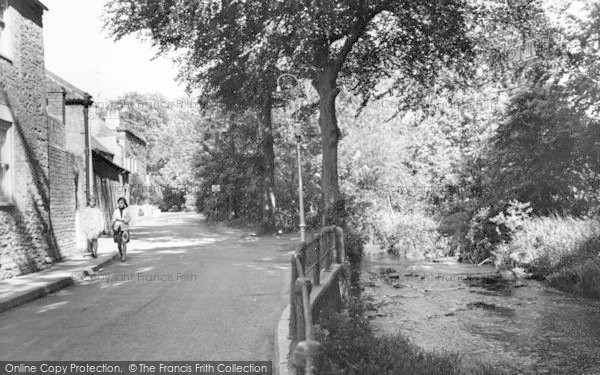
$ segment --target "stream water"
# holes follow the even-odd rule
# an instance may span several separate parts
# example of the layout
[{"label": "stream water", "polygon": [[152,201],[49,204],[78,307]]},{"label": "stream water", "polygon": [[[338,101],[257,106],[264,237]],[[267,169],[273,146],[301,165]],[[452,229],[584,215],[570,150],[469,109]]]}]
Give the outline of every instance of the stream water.
[{"label": "stream water", "polygon": [[375,328],[380,333],[400,332],[411,338],[416,345],[429,350],[446,350],[460,353],[467,368],[480,363],[488,363],[511,374],[600,374],[600,302],[577,297],[546,287],[543,283],[532,280],[503,281],[495,276],[493,267],[460,264],[450,260],[440,262],[408,261],[382,254],[366,256],[362,262],[361,282],[364,297],[371,300],[376,309],[369,315]]}]

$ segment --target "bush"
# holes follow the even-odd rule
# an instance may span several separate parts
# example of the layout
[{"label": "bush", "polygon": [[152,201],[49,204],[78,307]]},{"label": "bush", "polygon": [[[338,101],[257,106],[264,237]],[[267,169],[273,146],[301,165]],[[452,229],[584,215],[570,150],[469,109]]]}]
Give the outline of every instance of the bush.
[{"label": "bush", "polygon": [[179,212],[185,204],[185,192],[176,190],[169,187],[163,187],[162,194],[162,201],[159,205],[159,209],[164,212]]},{"label": "bush", "polygon": [[570,217],[555,216],[536,218],[524,223],[521,229],[514,234],[511,242],[500,245],[496,253],[501,265],[513,265],[527,268],[542,276],[546,275],[549,271],[557,268],[560,264],[567,265],[573,257],[578,258],[589,255],[594,250],[589,241],[596,239],[600,236],[599,221],[591,219],[579,219]]},{"label": "bush", "polygon": [[592,298],[600,299],[600,259],[597,257],[578,260],[573,264],[559,268],[558,270],[550,273],[547,277],[549,284],[557,289]]},{"label": "bush", "polygon": [[428,255],[446,255],[444,250],[448,250],[448,246],[437,230],[438,224],[434,219],[427,215],[422,213],[403,213],[393,212],[391,213],[381,213],[375,217],[372,223],[374,236],[377,242],[390,252],[394,254],[411,258],[422,258]]},{"label": "bush", "polygon": [[501,244],[510,242],[513,235],[522,228],[525,223],[530,220],[532,210],[529,203],[524,203],[516,201],[512,201],[500,207],[484,207],[480,208],[474,212],[467,226],[463,227],[464,233],[458,237],[461,258],[475,263],[480,262],[491,257],[497,258],[503,256],[502,252],[496,251]]},{"label": "bush", "polygon": [[561,290],[593,298],[600,298],[600,257],[598,257],[600,249],[600,222],[595,219],[584,219],[556,215],[552,216],[536,218],[524,223],[521,229],[514,234],[511,242],[500,245],[495,252],[497,265],[501,267],[523,267],[533,274],[535,278],[547,280],[551,286]]},{"label": "bush", "polygon": [[130,192],[130,196],[131,204],[138,205],[146,203],[150,196],[149,191],[150,191],[149,186],[146,185],[146,181],[137,173],[132,173],[129,180]]}]

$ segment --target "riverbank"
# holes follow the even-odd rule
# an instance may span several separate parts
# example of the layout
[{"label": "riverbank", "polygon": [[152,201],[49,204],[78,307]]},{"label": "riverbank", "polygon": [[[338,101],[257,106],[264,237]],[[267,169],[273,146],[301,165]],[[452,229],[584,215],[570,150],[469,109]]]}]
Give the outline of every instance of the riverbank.
[{"label": "riverbank", "polygon": [[483,363],[488,365],[483,373],[542,374],[600,374],[600,302],[555,290],[536,280],[503,280],[495,271],[493,265],[479,266],[456,263],[449,259],[443,262],[412,262],[385,255],[363,259],[361,279],[362,289],[361,299],[373,307],[365,313],[377,337],[397,336],[396,341],[406,340],[429,353],[456,353],[461,360],[460,365],[464,373],[476,373],[481,370]]},{"label": "riverbank", "polygon": [[352,300],[347,310],[322,323],[317,333],[318,340],[322,342],[325,360],[321,372],[330,375],[368,375],[391,374],[434,375],[498,375],[506,373],[488,366],[482,365],[473,368],[465,368],[459,355],[450,351],[428,351],[417,346],[408,338],[399,332],[391,334],[377,334],[371,325],[369,319],[369,315],[374,309],[372,304],[358,298]]},{"label": "riverbank", "polygon": [[595,219],[579,219],[567,217],[554,216],[548,217],[536,218],[526,222],[520,230],[515,233],[510,243],[501,245],[496,252],[497,262],[500,268],[506,268],[519,267],[532,274],[535,279],[547,281],[549,285],[560,290],[589,298],[600,299],[600,222]]}]

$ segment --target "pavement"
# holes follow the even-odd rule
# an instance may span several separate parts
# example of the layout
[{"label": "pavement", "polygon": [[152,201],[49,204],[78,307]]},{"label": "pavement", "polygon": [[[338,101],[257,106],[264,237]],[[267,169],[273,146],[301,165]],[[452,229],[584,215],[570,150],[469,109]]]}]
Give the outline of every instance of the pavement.
[{"label": "pavement", "polygon": [[116,261],[116,248],[111,238],[101,239],[98,259],[85,257],[55,264],[50,270],[0,281],[0,360],[274,360],[274,335],[281,313],[288,302],[290,250],[299,242],[298,236],[255,237],[241,230],[209,225],[197,214],[162,214],[133,227],[127,262]]},{"label": "pavement", "polygon": [[4,280],[0,280],[0,313],[49,294],[72,285],[76,282],[96,273],[101,268],[119,259],[119,255],[112,238],[99,238],[98,257],[95,259],[88,254],[72,257],[65,261],[53,264],[49,269]]}]

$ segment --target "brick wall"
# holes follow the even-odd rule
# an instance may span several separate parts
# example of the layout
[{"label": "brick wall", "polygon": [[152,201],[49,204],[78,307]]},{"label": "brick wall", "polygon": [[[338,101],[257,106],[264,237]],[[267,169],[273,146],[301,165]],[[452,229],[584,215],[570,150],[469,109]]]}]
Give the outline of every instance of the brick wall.
[{"label": "brick wall", "polygon": [[49,214],[48,139],[48,124],[45,109],[44,65],[42,23],[42,10],[31,1],[23,0],[11,0],[9,9],[5,15],[6,21],[10,23],[12,33],[2,37],[12,37],[13,51],[12,62],[0,57],[0,92],[14,119],[12,127],[13,139],[13,162],[12,171],[14,178],[14,205],[0,208],[0,279],[45,268],[44,257],[61,257],[57,250],[55,235],[52,233]]}]

